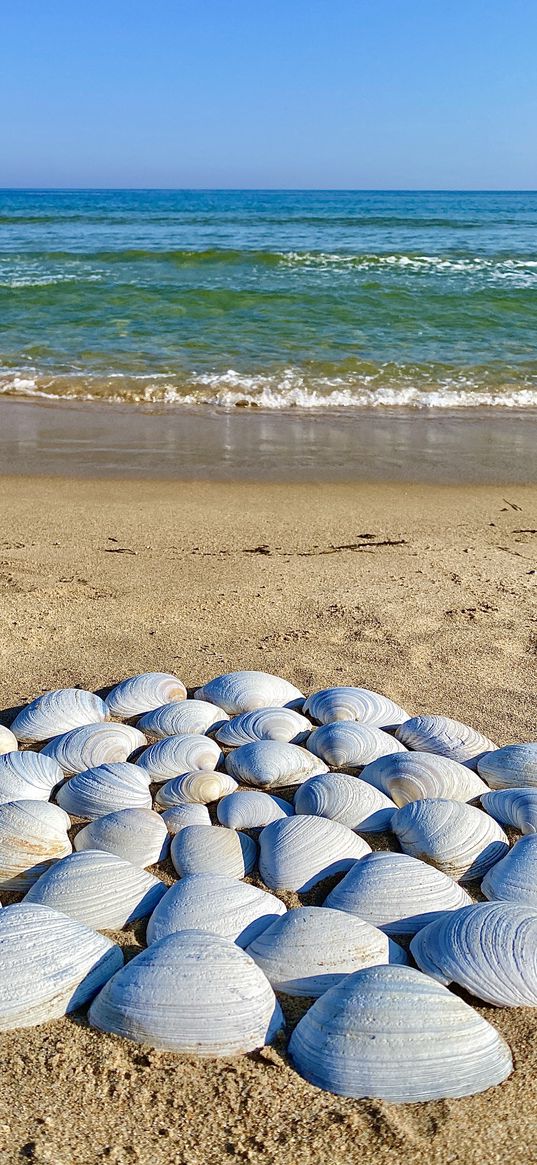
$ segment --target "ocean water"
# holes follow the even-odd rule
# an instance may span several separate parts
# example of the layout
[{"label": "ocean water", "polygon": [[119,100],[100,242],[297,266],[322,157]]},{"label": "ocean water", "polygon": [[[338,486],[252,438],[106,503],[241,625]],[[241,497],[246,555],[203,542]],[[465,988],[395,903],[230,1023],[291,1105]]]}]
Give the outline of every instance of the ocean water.
[{"label": "ocean water", "polygon": [[0,392],[13,395],[162,403],[191,407],[287,409],[537,407],[537,193],[161,191],[0,191]]}]

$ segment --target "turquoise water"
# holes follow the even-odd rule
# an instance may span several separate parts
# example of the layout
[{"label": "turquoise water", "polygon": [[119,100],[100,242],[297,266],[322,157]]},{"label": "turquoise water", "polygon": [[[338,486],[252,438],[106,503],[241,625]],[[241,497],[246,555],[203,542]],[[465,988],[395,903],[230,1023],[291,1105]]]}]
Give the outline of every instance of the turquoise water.
[{"label": "turquoise water", "polygon": [[0,389],[2,393],[223,406],[257,405],[265,408],[393,406],[450,407],[480,405],[525,407],[537,405],[537,193],[336,192],[0,191]]}]

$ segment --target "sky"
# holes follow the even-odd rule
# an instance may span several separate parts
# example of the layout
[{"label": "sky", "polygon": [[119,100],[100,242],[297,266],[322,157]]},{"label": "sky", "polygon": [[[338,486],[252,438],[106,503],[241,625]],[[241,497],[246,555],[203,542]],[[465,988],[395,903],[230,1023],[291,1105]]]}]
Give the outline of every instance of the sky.
[{"label": "sky", "polygon": [[532,0],[3,0],[0,13],[2,64],[0,76],[0,187],[314,188],[381,189],[537,189],[537,4]]}]

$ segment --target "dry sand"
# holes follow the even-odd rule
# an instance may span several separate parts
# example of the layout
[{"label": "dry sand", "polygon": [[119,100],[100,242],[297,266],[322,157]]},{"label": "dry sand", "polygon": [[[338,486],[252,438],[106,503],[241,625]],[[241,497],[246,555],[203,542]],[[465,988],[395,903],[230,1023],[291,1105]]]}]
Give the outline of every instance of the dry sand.
[{"label": "dry sand", "polygon": [[[304,689],[346,682],[379,688],[412,711],[439,711],[469,722],[500,743],[535,738],[536,610],[532,600],[537,571],[537,486],[451,487],[356,485],[273,485],[86,481],[10,478],[2,482],[1,705],[8,723],[11,708],[49,688],[76,683],[96,689],[143,669],[175,670],[191,687],[229,668],[252,667],[281,673]],[[414,1163],[480,1165],[510,1160],[537,1162],[537,1011],[479,1008],[511,1042],[516,1070],[507,1083],[476,1098],[408,1106],[337,1098],[304,1083],[285,1059],[285,1039],[272,1049],[237,1060],[210,1062],[184,1060],[89,1031],[83,1016],[0,1037],[0,1161],[82,1165],[103,1161],[121,1165],[211,1165],[229,1160],[290,1165]],[[143,935],[143,926],[120,936],[132,954]],[[303,1006],[283,1000],[290,1025]]]}]

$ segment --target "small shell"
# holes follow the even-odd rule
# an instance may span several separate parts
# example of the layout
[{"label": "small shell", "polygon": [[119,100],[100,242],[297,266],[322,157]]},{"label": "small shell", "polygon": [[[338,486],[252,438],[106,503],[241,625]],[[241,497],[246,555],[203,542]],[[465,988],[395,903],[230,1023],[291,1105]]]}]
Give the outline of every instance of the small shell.
[{"label": "small shell", "polygon": [[0,755],[14,753],[18,748],[18,742],[13,732],[8,728],[6,726],[0,725]]},{"label": "small shell", "polygon": [[168,890],[155,909],[149,921],[147,929],[147,943],[152,943],[176,931],[201,930],[227,938],[243,948],[256,938],[279,916],[285,913],[285,906],[278,898],[254,886],[230,877],[210,874],[200,874],[183,878]]},{"label": "small shell", "polygon": [[48,801],[54,788],[65,779],[63,771],[53,759],[42,754],[30,751],[19,752],[13,751],[0,756],[0,802],[5,803],[10,801],[27,799]]},{"label": "small shell", "polygon": [[74,844],[75,851],[90,850],[98,850],[112,853],[136,866],[145,867],[153,865],[166,857],[169,849],[170,839],[166,824],[159,815],[149,808],[126,808],[105,815],[85,826],[75,837]]},{"label": "small shell", "polygon": [[147,775],[136,765],[124,761],[110,764],[104,764],[77,774],[61,786],[56,795],[57,803],[71,815],[93,820],[115,811],[130,808],[142,808],[151,809],[152,802]]},{"label": "small shell", "polygon": [[537,911],[537,834],[530,834],[520,838],[509,852],[487,872],[481,885],[481,890],[488,899],[514,902]]},{"label": "small shell", "polygon": [[168,781],[160,787],[156,795],[156,804],[166,808],[181,804],[195,803],[202,804],[209,804],[218,800],[223,796],[234,791],[237,787],[237,783],[225,773],[210,770],[188,773]]},{"label": "small shell", "polygon": [[205,805],[197,803],[189,803],[174,806],[162,813],[162,819],[165,823],[169,833],[174,835],[187,826],[193,824],[211,826],[211,820],[209,812]]},{"label": "small shell", "polygon": [[479,759],[486,753],[497,748],[493,742],[475,730],[465,724],[441,715],[425,715],[413,717],[398,727],[395,733],[396,738],[409,749],[416,751],[425,751],[438,754],[460,762],[475,770]]},{"label": "small shell", "polygon": [[467,907],[447,914],[422,930],[411,942],[411,952],[421,970],[446,985],[454,982],[483,1001],[499,1006],[537,1006],[537,911],[530,911],[513,903],[501,902],[489,902]]},{"label": "small shell", "polygon": [[11,729],[18,741],[26,743],[39,743],[82,726],[104,721],[108,719],[108,710],[103,700],[93,693],[78,688],[67,688],[49,692],[33,701],[21,710],[11,725]]},{"label": "small shell", "polygon": [[386,794],[399,806],[424,798],[444,798],[465,802],[472,800],[486,791],[487,786],[472,770],[456,761],[436,754],[416,751],[398,753],[382,757],[368,765],[361,771],[361,778]]},{"label": "small shell", "polygon": [[493,817],[498,822],[512,826],[523,834],[532,834],[537,833],[537,788],[509,788],[487,792],[481,798],[481,802],[485,811]]},{"label": "small shell", "polygon": [[312,730],[312,725],[308,719],[293,709],[273,707],[239,714],[227,723],[223,724],[216,733],[216,738],[220,744],[229,747],[238,747],[245,744],[262,740],[270,740],[286,743],[302,744]]},{"label": "small shell", "polygon": [[67,831],[71,824],[68,816],[61,808],[46,801],[26,799],[0,805],[0,890],[27,890],[51,864],[71,852],[72,848]]},{"label": "small shell", "polygon": [[376,727],[364,726],[353,721],[338,721],[317,728],[309,737],[306,744],[310,751],[323,759],[330,768],[339,769],[357,768],[368,764],[382,756],[405,751],[404,746],[391,736]]},{"label": "small shell", "polygon": [[456,880],[467,882],[480,879],[494,864],[507,854],[509,847],[508,839],[498,823],[480,809],[460,802],[443,799],[422,799],[410,803],[395,812],[392,818],[392,829],[397,837],[403,852],[422,859]]},{"label": "small shell", "polygon": [[475,1011],[445,987],[410,967],[386,965],[366,968],[348,976],[318,999],[298,1023],[289,1042],[289,1054],[299,1073],[312,1084],[334,1094],[358,1098],[374,1098],[394,1103],[411,1103],[477,1094],[506,1079],[513,1068],[509,1047],[491,1025]]},{"label": "small shell", "polygon": [[271,823],[261,832],[259,840],[260,847],[259,872],[265,884],[273,890],[308,890],[318,882],[336,873],[347,871],[360,858],[371,850],[365,841],[339,822],[316,816],[296,815]]},{"label": "small shell", "polygon": [[115,930],[151,913],[166,890],[165,884],[156,877],[109,852],[93,850],[81,850],[58,862],[35,882],[24,901],[44,904],[99,930]]},{"label": "small shell", "polygon": [[158,673],[148,672],[126,679],[113,688],[106,698],[106,704],[110,715],[120,718],[129,718],[160,707],[173,701],[180,701],[186,699],[186,688],[180,679],[168,673]]},{"label": "small shell", "polygon": [[137,764],[149,774],[152,783],[163,783],[174,777],[201,770],[212,770],[222,763],[224,758],[219,746],[211,739],[203,735],[189,734],[179,734],[158,741],[146,749],[138,759]]},{"label": "small shell", "polygon": [[212,731],[221,723],[229,720],[228,714],[214,705],[206,701],[191,699],[185,699],[179,702],[168,703],[145,714],[137,723],[137,727],[145,733],[149,738],[162,739],[171,736],[189,734],[203,735]]},{"label": "small shell", "polygon": [[322,725],[340,721],[355,721],[373,727],[384,728],[399,724],[409,719],[408,714],[388,697],[364,688],[348,686],[340,686],[321,690],[308,697],[304,705],[304,712],[317,723]]},{"label": "small shell", "polygon": [[173,838],[171,844],[171,856],[174,867],[181,877],[197,874],[218,874],[240,879],[249,873],[255,864],[257,853],[256,842],[246,834],[219,826],[189,825],[180,830]]},{"label": "small shell", "polygon": [[257,671],[238,671],[219,676],[210,681],[195,692],[195,698],[207,700],[226,710],[229,714],[234,716],[240,713],[254,711],[263,708],[282,707],[301,708],[304,700],[303,694],[286,680],[268,673]]},{"label": "small shell", "polygon": [[217,807],[217,816],[221,825],[234,829],[249,829],[262,828],[274,821],[294,814],[293,805],[281,798],[256,790],[248,790],[244,789],[230,794],[222,798]]},{"label": "small shell", "polygon": [[512,788],[537,787],[537,743],[526,743],[506,746],[481,757],[478,763],[478,772],[493,789]]},{"label": "small shell", "polygon": [[297,745],[274,741],[265,740],[244,745],[229,753],[225,761],[226,769],[234,778],[244,783],[265,789],[297,785],[314,775],[327,771],[327,766],[311,753]]},{"label": "small shell", "polygon": [[0,911],[0,1031],[31,1027],[59,1017],[79,1008],[91,1000],[104,984],[123,964],[123,955],[118,945],[68,917],[44,906],[23,902]]},{"label": "small shell", "polygon": [[264,972],[275,990],[294,996],[305,996],[317,998],[340,981],[342,977],[363,967],[391,962],[407,963],[405,952],[382,932],[359,918],[326,908],[311,906],[288,911],[249,943],[248,952]]},{"label": "small shell", "polygon": [[90,1008],[88,1019],[91,1026],[158,1049],[199,1056],[217,1057],[244,1054],[271,1042],[283,1024],[283,1015],[268,981],[250,957],[237,945],[219,936],[199,931],[182,931],[167,936],[141,952],[107,983]]},{"label": "small shell", "polygon": [[146,744],[146,739],[142,733],[132,726],[114,723],[83,726],[61,736],[54,737],[42,750],[44,755],[52,757],[60,766],[66,775],[82,772],[105,764],[126,761],[133,751]]},{"label": "small shell", "polygon": [[393,936],[414,934],[445,911],[457,909],[473,902],[465,890],[445,874],[424,862],[404,854],[377,851],[368,855],[354,865],[342,881],[329,893],[323,905],[355,914]]},{"label": "small shell", "polygon": [[299,787],[294,800],[295,812],[299,814],[314,815],[341,822],[352,830],[378,832],[390,830],[390,822],[396,807],[390,799],[382,793],[357,777],[343,773],[326,773],[312,778]]}]

